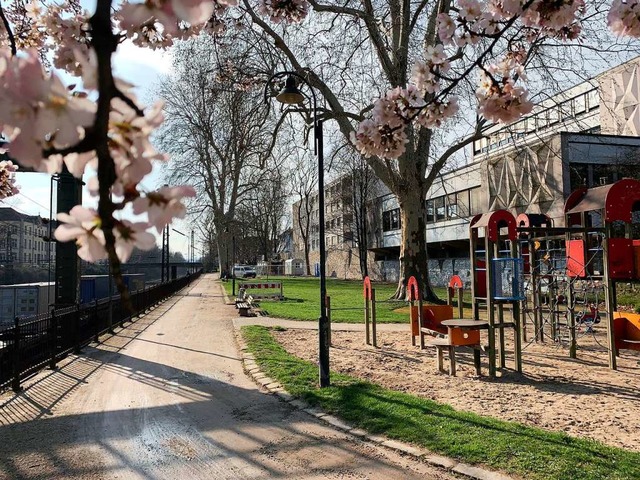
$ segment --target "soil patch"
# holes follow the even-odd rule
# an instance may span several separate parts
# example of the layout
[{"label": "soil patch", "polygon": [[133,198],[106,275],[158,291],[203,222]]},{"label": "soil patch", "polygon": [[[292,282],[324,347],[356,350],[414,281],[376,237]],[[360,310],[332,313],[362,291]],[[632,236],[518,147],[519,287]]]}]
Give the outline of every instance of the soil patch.
[{"label": "soil patch", "polygon": [[[605,348],[606,332],[601,329],[594,334],[583,334],[579,340],[578,360],[569,359],[566,345],[525,343],[523,353],[523,375],[505,368],[494,381],[485,376],[475,377],[472,350],[459,349],[456,354],[458,375],[453,378],[436,370],[434,349],[421,350],[411,345],[410,333],[394,332],[379,333],[378,349],[364,344],[364,332],[332,331],[331,369],[374,382],[391,389],[426,397],[459,409],[556,431],[562,431],[574,436],[592,438],[610,445],[640,452],[640,352],[623,351],[618,360],[618,372],[608,369],[608,356]],[[317,361],[317,332],[308,330],[289,329],[285,331],[274,331],[273,335],[290,353],[310,361]],[[512,346],[507,341],[507,368],[513,368]],[[483,375],[488,373],[487,358],[483,353],[482,362]]]}]

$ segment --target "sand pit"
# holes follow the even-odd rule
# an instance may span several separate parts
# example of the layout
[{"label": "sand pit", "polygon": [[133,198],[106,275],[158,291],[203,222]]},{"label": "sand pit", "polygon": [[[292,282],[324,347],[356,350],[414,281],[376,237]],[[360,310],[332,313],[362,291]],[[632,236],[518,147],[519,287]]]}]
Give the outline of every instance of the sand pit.
[{"label": "sand pit", "polygon": [[[435,350],[412,347],[410,333],[390,332],[379,333],[378,349],[364,345],[364,333],[333,331],[332,336],[331,369],[380,384],[388,388],[429,398],[452,406],[459,409],[588,438],[634,451],[640,451],[640,352],[623,351],[618,360],[619,371],[613,371],[608,368],[607,352],[597,344],[606,345],[606,331],[601,327],[595,335],[585,334],[579,338],[578,360],[569,359],[567,347],[553,344],[526,344],[523,353],[523,375],[507,369],[494,381],[486,377],[488,370],[485,354],[482,358],[483,377],[474,377],[473,356],[470,350],[463,349],[456,354],[458,370],[456,378],[438,372],[435,365]],[[291,329],[284,331],[273,331],[274,336],[290,353],[310,361],[317,361],[317,335],[315,331]],[[512,350],[507,342],[507,368],[513,368]]]}]

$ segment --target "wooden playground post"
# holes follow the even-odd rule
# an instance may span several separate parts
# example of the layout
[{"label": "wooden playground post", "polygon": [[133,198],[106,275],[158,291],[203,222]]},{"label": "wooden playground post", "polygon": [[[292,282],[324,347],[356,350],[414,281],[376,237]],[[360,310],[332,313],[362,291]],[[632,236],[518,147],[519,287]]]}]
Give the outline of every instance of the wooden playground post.
[{"label": "wooden playground post", "polygon": [[366,337],[365,342],[368,346],[371,342],[370,341],[370,326],[369,328],[370,320],[370,309],[369,300],[366,296],[364,299],[364,304],[365,326],[365,335]]},{"label": "wooden playground post", "polygon": [[463,294],[463,288],[461,287],[456,290],[458,290],[457,295],[458,293],[458,314],[459,318],[464,318]]},{"label": "wooden playground post", "polygon": [[[504,307],[503,303],[498,303],[497,306],[499,333],[499,349],[500,369],[506,368],[505,336],[504,329]],[[500,238],[498,234],[497,241],[493,243],[493,259],[501,257],[500,256]],[[493,260],[491,266],[492,270],[490,277],[494,278],[496,274],[495,270],[493,270]],[[492,297],[492,306],[493,304],[493,295]]]},{"label": "wooden playground post", "polygon": [[[522,374],[522,347],[521,329],[523,326],[524,322],[521,322],[521,315],[520,311],[521,301],[514,301],[512,304],[512,317],[514,324],[514,355],[515,367],[518,372]],[[517,256],[517,245],[513,240],[511,243],[511,257],[515,259]],[[523,284],[519,284],[523,290],[520,294],[526,301],[526,295]],[[522,271],[518,272],[520,275],[524,275],[524,261],[522,264]],[[513,274],[515,279],[515,265]]]},{"label": "wooden playground post", "polygon": [[493,267],[490,256],[491,248],[491,243],[487,230],[484,240],[485,246],[486,284],[486,298],[485,300],[487,313],[487,317],[489,325],[488,332],[489,350],[488,354],[489,358],[489,374],[492,378],[496,376],[496,359],[495,332],[494,328],[495,322],[493,299],[494,295],[492,281],[491,283],[492,277],[489,270]]},{"label": "wooden playground post", "polygon": [[[412,322],[412,319],[414,303],[413,297],[410,295],[409,294],[410,314],[410,322]],[[412,346],[416,346],[416,339],[412,332],[411,338]],[[414,328],[412,326],[412,324],[410,328]]]},{"label": "wooden playground post", "polygon": [[376,322],[376,308],[375,304],[376,300],[375,295],[375,290],[373,287],[371,290],[371,303],[372,307],[371,314],[372,338],[372,343],[374,347],[377,347],[377,343]]},{"label": "wooden playground post", "polygon": [[609,244],[608,239],[611,238],[611,227],[610,222],[605,222],[605,228],[604,237],[602,240],[603,262],[603,282],[606,282],[604,290],[607,319],[607,335],[609,359],[609,367],[615,371],[617,368],[616,350],[614,328],[614,312],[617,306],[615,303],[615,283],[610,275],[609,254]]},{"label": "wooden playground post", "polygon": [[418,327],[420,343],[420,349],[423,350],[426,348],[425,343],[425,339],[422,331],[423,321],[423,307],[422,298],[420,293],[418,293]]},{"label": "wooden playground post", "polygon": [[371,287],[370,278],[366,276],[363,281],[364,312],[365,320],[365,341],[366,345],[371,345],[370,334],[370,309]]}]

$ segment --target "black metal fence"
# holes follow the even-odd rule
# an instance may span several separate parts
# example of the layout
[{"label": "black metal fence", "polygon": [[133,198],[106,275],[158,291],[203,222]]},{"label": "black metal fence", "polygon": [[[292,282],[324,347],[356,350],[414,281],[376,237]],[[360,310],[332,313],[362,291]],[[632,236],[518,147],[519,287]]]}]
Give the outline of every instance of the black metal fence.
[{"label": "black metal fence", "polygon": [[199,277],[201,271],[172,281],[135,291],[130,293],[132,311],[124,307],[119,295],[98,300],[91,303],[53,310],[49,313],[22,319],[16,317],[14,326],[0,332],[0,392],[10,386],[15,391],[19,391],[21,381],[45,367],[55,368],[57,362],[64,358],[72,351],[79,352],[80,348],[105,333],[111,331],[114,326],[120,326],[186,286]]}]

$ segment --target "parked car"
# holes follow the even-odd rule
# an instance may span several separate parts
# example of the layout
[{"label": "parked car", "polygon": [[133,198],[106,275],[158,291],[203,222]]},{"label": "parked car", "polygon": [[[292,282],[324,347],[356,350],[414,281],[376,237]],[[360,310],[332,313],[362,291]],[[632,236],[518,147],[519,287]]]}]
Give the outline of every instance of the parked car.
[{"label": "parked car", "polygon": [[234,277],[239,278],[256,278],[256,271],[254,267],[241,265],[234,267],[233,272]]}]

